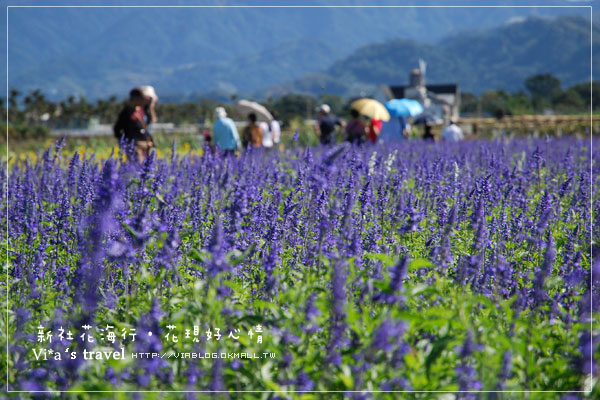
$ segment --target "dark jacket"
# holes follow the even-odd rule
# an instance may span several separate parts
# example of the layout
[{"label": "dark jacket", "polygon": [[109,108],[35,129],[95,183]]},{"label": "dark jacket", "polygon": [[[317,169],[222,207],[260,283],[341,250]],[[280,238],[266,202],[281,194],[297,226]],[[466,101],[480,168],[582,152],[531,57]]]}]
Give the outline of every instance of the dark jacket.
[{"label": "dark jacket", "polygon": [[130,105],[126,105],[121,111],[113,128],[114,134],[117,139],[121,139],[124,136],[127,140],[140,141],[150,140],[146,130],[146,124],[143,118],[143,114],[141,115],[136,110],[136,108]]},{"label": "dark jacket", "polygon": [[341,122],[339,120],[335,115],[331,114],[327,114],[320,119],[318,123],[319,124],[320,136],[319,140],[321,144],[328,144],[332,143],[332,137],[334,133],[337,126],[341,126]]}]

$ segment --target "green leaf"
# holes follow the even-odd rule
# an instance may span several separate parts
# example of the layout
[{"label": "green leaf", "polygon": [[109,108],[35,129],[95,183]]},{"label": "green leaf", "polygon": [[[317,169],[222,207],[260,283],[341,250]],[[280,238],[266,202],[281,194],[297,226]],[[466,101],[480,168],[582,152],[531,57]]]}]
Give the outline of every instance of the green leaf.
[{"label": "green leaf", "polygon": [[204,262],[206,259],[206,257],[199,251],[195,248],[192,248],[188,254],[189,257],[196,261],[200,262]]},{"label": "green leaf", "polygon": [[234,254],[234,255],[229,262],[232,265],[236,265],[240,264],[248,259],[249,255],[253,253],[256,247],[256,243],[255,242],[242,253],[240,254]]},{"label": "green leaf", "polygon": [[442,353],[446,348],[447,346],[454,338],[450,336],[446,336],[441,338],[435,342],[432,349],[428,355],[425,361],[426,374],[428,379],[430,378],[430,371],[431,367],[436,360],[440,357]]},{"label": "green leaf", "polygon": [[121,225],[131,236],[132,237],[137,239],[138,237],[138,236],[134,229],[132,228],[127,224],[123,222],[122,221]]},{"label": "green leaf", "polygon": [[272,374],[271,369],[272,362],[268,361],[261,367],[261,375],[262,377],[267,383],[271,381]]},{"label": "green leaf", "polygon": [[165,201],[163,196],[159,193],[155,193],[156,198],[162,203],[165,204],[167,204],[166,201]]},{"label": "green leaf", "polygon": [[338,376],[346,387],[347,389],[353,388],[353,380],[349,366],[345,364],[341,366],[341,370],[342,370],[338,375]]},{"label": "green leaf", "polygon": [[381,261],[384,265],[389,266],[394,265],[396,261],[395,260],[394,258],[386,254],[376,253],[372,253],[368,252],[370,253],[365,253],[365,258],[367,258],[378,261]]},{"label": "green leaf", "polygon": [[408,268],[408,271],[412,271],[417,270],[421,268],[431,268],[436,266],[433,263],[427,259],[423,258],[418,258],[416,259],[411,261]]}]

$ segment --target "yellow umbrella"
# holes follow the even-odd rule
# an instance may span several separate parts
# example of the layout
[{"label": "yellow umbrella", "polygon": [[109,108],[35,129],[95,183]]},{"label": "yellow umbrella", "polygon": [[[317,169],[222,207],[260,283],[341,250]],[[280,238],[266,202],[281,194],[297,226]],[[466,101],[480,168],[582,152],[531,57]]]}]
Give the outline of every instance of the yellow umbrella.
[{"label": "yellow umbrella", "polygon": [[351,103],[350,107],[356,110],[361,114],[366,116],[372,119],[384,121],[389,121],[390,115],[388,111],[383,104],[373,99],[367,98],[361,98]]}]

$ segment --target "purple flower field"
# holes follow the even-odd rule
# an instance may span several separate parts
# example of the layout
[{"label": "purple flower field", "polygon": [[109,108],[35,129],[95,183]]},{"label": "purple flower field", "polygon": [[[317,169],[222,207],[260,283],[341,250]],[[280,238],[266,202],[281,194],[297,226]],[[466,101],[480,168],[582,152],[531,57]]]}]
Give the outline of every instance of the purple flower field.
[{"label": "purple flower field", "polygon": [[[308,398],[305,392],[329,390],[331,398],[398,398],[402,395],[380,391],[461,391],[456,398],[483,398],[481,391],[578,391],[583,393],[530,393],[529,398],[598,397],[600,263],[589,258],[600,236],[599,141],[595,141],[592,167],[589,140],[551,139],[426,144],[414,141],[399,146],[296,148],[282,153],[250,151],[238,157],[175,154],[160,159],[152,155],[141,165],[126,160],[124,152],[103,160],[60,152],[61,142],[32,162],[14,161],[1,177],[9,190],[1,205],[9,226],[1,255],[8,258],[8,320],[2,319],[3,342],[8,334],[8,359],[1,367],[11,390],[111,391],[128,390],[217,391],[269,391],[263,398]],[[122,351],[126,353],[271,353],[265,358],[126,358],[122,360],[85,359],[84,352]],[[99,340],[100,329],[111,325],[117,340]],[[73,331],[73,340],[56,337],[61,329]],[[36,356],[42,348],[52,351],[46,359]],[[81,393],[82,398],[102,397],[102,393]],[[190,399],[211,395],[206,393],[187,393]],[[242,397],[234,392],[220,394],[227,398]],[[257,342],[257,324],[262,330],[261,342]],[[96,340],[80,339],[93,332]],[[223,336],[216,340],[216,327]]]}]

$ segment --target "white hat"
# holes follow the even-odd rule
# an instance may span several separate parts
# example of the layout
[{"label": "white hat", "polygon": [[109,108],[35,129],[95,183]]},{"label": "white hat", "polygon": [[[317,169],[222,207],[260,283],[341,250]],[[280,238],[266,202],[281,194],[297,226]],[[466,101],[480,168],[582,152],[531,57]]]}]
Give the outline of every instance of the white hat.
[{"label": "white hat", "polygon": [[218,118],[225,118],[227,115],[227,113],[224,107],[216,107],[215,111]]},{"label": "white hat", "polygon": [[158,97],[153,86],[141,86],[139,88],[145,96],[151,97],[154,101],[158,101]]},{"label": "white hat", "polygon": [[328,114],[332,111],[331,110],[330,106],[326,104],[321,104],[317,109],[317,111],[324,112],[322,113]]}]

